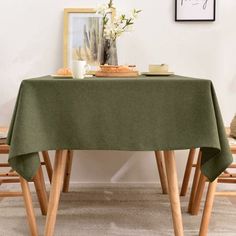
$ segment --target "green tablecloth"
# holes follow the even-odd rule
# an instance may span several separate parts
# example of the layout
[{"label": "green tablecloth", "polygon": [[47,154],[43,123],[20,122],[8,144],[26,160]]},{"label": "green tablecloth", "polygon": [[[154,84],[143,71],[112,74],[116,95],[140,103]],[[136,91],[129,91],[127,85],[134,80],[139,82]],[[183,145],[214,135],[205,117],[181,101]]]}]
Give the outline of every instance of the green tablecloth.
[{"label": "green tablecloth", "polygon": [[35,173],[39,164],[38,152],[44,150],[71,149],[92,150],[168,150],[187,149],[195,147],[201,147],[203,153],[201,167],[204,174],[212,181],[232,162],[232,156],[230,152],[216,96],[211,81],[178,76],[162,77],[114,78],[89,78],[81,80],[67,79],[56,79],[48,76],[23,81],[20,88],[8,136],[8,143],[10,147],[9,163],[17,172],[27,179],[31,178]]}]

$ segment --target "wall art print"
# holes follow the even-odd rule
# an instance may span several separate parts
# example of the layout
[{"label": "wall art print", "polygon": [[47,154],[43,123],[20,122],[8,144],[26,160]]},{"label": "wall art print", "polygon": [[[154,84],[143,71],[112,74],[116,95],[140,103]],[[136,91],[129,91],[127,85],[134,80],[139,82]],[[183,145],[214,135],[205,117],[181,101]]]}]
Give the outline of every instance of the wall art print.
[{"label": "wall art print", "polygon": [[178,21],[215,21],[215,14],[216,0],[175,0],[175,20]]}]

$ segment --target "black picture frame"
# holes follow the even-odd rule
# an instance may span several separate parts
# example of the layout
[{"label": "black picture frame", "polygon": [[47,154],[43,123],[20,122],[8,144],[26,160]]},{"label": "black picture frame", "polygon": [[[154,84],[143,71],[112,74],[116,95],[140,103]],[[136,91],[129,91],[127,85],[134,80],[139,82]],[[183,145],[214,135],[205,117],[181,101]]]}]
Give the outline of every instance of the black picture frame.
[{"label": "black picture frame", "polygon": [[[216,0],[179,0],[175,0],[175,21],[180,22],[214,22],[216,18]],[[180,17],[180,9],[179,9],[182,4],[186,3],[190,4],[191,1],[195,3],[192,4],[192,7],[194,7],[198,5],[198,4],[209,4],[209,1],[211,2],[211,6],[209,6],[212,10],[212,15],[207,18],[200,18],[202,17],[197,18],[196,16],[192,18],[190,17],[183,18],[185,17],[181,16],[183,17]],[[182,15],[183,13],[183,8],[182,10]],[[189,9],[185,9],[186,11]],[[201,5],[203,6],[205,5]],[[193,10],[192,8],[191,10]],[[197,12],[196,13],[197,15]]]}]

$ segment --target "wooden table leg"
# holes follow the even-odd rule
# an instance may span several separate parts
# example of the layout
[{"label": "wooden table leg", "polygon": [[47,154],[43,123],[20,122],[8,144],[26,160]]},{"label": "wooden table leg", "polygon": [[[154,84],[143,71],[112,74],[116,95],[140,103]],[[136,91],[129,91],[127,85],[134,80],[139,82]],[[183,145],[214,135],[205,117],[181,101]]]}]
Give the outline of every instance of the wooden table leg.
[{"label": "wooden table leg", "polygon": [[197,149],[194,148],[190,149],[187,162],[185,171],[183,180],[181,189],[180,196],[185,196],[187,192],[189,181],[191,173],[193,167],[192,167],[195,155],[196,150]]},{"label": "wooden table leg", "polygon": [[199,211],[200,207],[200,205],[202,197],[204,190],[205,184],[207,179],[201,172],[199,180],[197,187],[196,193],[194,199],[191,212],[189,212],[193,215],[197,215]]},{"label": "wooden table leg", "polygon": [[46,224],[44,234],[44,236],[53,236],[56,221],[57,211],[59,203],[60,196],[63,179],[65,169],[66,161],[67,150],[57,150],[54,162],[54,166],[52,180],[51,188],[48,206],[48,211],[46,219]]},{"label": "wooden table leg", "polygon": [[48,198],[47,194],[46,189],[44,178],[41,165],[40,165],[38,170],[33,180],[37,194],[40,205],[41,211],[43,216],[47,214],[48,204]]},{"label": "wooden table leg", "polygon": [[66,163],[66,165],[64,177],[63,190],[61,190],[65,193],[67,193],[69,190],[69,186],[71,173],[73,158],[73,150],[68,150],[67,158]]},{"label": "wooden table leg", "polygon": [[163,162],[163,158],[162,151],[155,151],[155,155],[158,169],[161,185],[163,194],[167,194],[168,193],[167,180],[164,168]]},{"label": "wooden table leg", "polygon": [[191,190],[189,203],[188,208],[188,212],[190,213],[192,212],[192,208],[194,203],[194,199],[196,194],[198,184],[200,176],[200,172],[201,156],[202,155],[201,151],[199,151],[197,163],[197,165],[195,169],[194,178],[192,183],[192,187]]},{"label": "wooden table leg", "polygon": [[217,183],[217,179],[211,183],[209,183],[208,191],[207,193],[206,200],[205,204],[202,218],[201,223],[200,229],[199,236],[205,236],[207,235],[210,218],[213,205],[214,199]]},{"label": "wooden table leg", "polygon": [[171,206],[173,222],[174,228],[175,236],[182,236],[184,235],[183,228],[182,217],[180,203],[180,199],[178,187],[178,183],[176,167],[174,152],[175,151],[164,151],[165,164],[168,184],[168,188],[169,192],[168,191]]},{"label": "wooden table leg", "polygon": [[32,199],[30,191],[28,182],[23,178],[24,177],[19,176],[22,190],[23,194],[24,201],[27,215],[28,222],[31,234],[31,236],[38,236],[38,233],[36,220],[33,206],[32,201]]},{"label": "wooden table leg", "polygon": [[48,152],[49,151],[42,151],[43,160],[44,160],[48,176],[50,182],[51,184],[52,178],[52,167],[50,159]]}]

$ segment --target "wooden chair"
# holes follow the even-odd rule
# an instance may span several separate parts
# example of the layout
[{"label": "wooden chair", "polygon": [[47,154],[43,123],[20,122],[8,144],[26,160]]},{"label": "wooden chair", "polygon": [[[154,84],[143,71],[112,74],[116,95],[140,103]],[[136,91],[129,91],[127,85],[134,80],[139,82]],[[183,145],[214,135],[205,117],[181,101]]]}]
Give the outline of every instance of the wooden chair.
[{"label": "wooden chair", "polygon": [[[195,185],[193,184],[191,191],[190,199],[189,203],[188,212],[193,215],[197,215],[199,213],[200,205],[204,190],[206,182],[208,181],[206,177],[202,174],[200,170],[200,166],[196,167],[195,176],[197,171],[197,173],[198,177]],[[236,183],[236,174],[234,173],[230,173],[229,169],[235,169],[236,167],[236,163],[232,163],[227,169],[227,170],[222,173],[217,179],[217,183]],[[215,194],[217,195],[224,196],[232,196],[236,195],[236,192],[219,192]],[[236,154],[236,145],[230,145],[230,147],[232,154]],[[211,185],[211,184],[212,183],[208,184]]]},{"label": "wooden chair", "polygon": [[[70,180],[71,172],[73,157],[73,152],[72,150],[68,150],[66,166],[64,178],[62,191],[65,193],[69,191],[69,184]],[[50,182],[51,184],[52,176],[52,167],[49,155],[47,151],[42,151],[43,162],[41,162],[41,165],[45,165],[47,173]],[[9,146],[5,143],[3,142],[7,140],[5,140],[1,139],[0,145],[1,143],[0,150],[0,154],[8,154],[9,152]],[[6,132],[8,129],[5,127],[0,127],[0,132]],[[10,166],[7,163],[3,165],[5,166],[4,167]]]},{"label": "wooden chair", "polygon": [[[218,183],[223,184],[221,183],[225,183],[229,184],[230,183],[235,184],[236,182],[236,174],[234,173],[230,173],[229,169],[235,169],[236,167],[236,163],[232,163],[228,168],[226,172],[225,170],[214,182],[210,183],[209,182],[206,198],[205,204],[202,217],[199,235],[202,236],[206,236],[207,234],[212,209],[215,195],[216,196],[236,196],[236,190],[235,192],[229,191],[222,191],[216,192],[216,188]],[[207,178],[201,174],[200,177],[195,197],[194,202],[191,213],[195,215],[197,215],[199,211],[201,201],[205,185],[207,181]],[[236,145],[230,145],[230,147],[232,154],[236,154]]]},{"label": "wooden chair", "polygon": [[[50,182],[51,184],[52,176],[52,167],[49,155],[47,151],[42,151],[43,162],[41,162],[41,166],[42,165],[46,167],[47,174]],[[9,145],[6,144],[6,139],[0,139],[0,154],[9,154],[10,149]],[[0,132],[3,132],[7,130],[8,129],[4,127],[0,127]],[[0,166],[1,167],[9,167],[9,165],[10,164],[6,163],[2,165],[4,166]]]},{"label": "wooden chair", "polygon": [[[0,197],[14,197],[23,196],[26,209],[27,217],[28,222],[30,230],[32,236],[37,236],[38,232],[37,227],[31,195],[28,182],[11,169],[4,173],[0,173],[0,184],[14,183],[20,183],[21,185],[22,192],[16,191],[4,191],[0,192]],[[52,180],[52,171],[53,173],[51,162],[47,151],[42,151],[43,162],[42,162],[35,176],[32,180],[34,184],[38,198],[42,214],[43,215],[47,215],[48,205],[48,200],[42,169],[43,164],[46,168],[50,184]],[[62,190],[64,192],[68,192],[69,188],[69,184],[73,157],[73,151],[68,150],[67,154],[64,179]],[[9,154],[10,147],[6,144],[6,139],[0,139],[0,154]],[[0,163],[0,167],[10,168],[9,163]],[[0,132],[6,132],[7,128],[0,127]]]},{"label": "wooden chair", "polygon": [[[188,208],[188,212],[193,215],[197,215],[198,214],[203,193],[206,180],[205,176],[202,175],[200,169],[201,157],[201,153],[199,150],[198,155],[197,162],[198,163],[194,164],[194,159],[197,149],[191,149],[189,153],[188,160],[187,162],[184,176],[181,189],[181,196],[185,196],[187,191],[192,168],[195,168],[194,178],[193,179]],[[226,171],[218,178],[218,182],[223,183],[231,183],[235,180],[230,179],[231,177],[236,176],[235,174],[231,174],[227,171]],[[234,152],[235,147],[234,145],[230,145],[231,151]],[[236,168],[236,164],[232,164],[228,167],[231,168]],[[230,132],[229,128],[226,128],[226,132],[228,136]]]},{"label": "wooden chair", "polygon": [[[0,185],[4,184],[15,183],[20,183],[22,191],[0,191],[0,197],[14,197],[23,196],[25,204],[27,216],[28,221],[31,235],[37,236],[37,228],[31,196],[29,187],[28,183],[25,179],[21,177],[14,171],[11,169],[0,174]],[[42,214],[45,215],[47,214],[48,202],[46,190],[41,165],[35,176],[32,180],[34,183],[36,191],[39,201]],[[50,182],[52,177],[52,168],[48,153],[46,152],[42,152],[44,162],[41,162],[41,164],[46,166],[47,171]],[[0,154],[8,154],[10,147],[6,144],[4,139],[0,139],[1,143],[0,144]],[[1,162],[0,167],[9,169],[10,168],[9,164],[5,162]],[[7,129],[0,128],[1,131],[5,131]]]},{"label": "wooden chair", "polygon": [[[14,171],[10,169],[10,170],[4,173],[0,173],[0,185],[4,184],[13,183],[20,183],[21,185],[22,192],[18,191],[1,191],[0,193],[0,197],[14,197],[23,196],[26,209],[27,217],[28,222],[31,234],[31,235],[36,236],[38,235],[37,230],[37,226],[35,218],[31,195],[28,183],[25,179],[20,176]],[[42,214],[45,215],[47,214],[48,202],[45,185],[41,166],[40,166],[38,171],[33,180],[36,190],[39,201]],[[5,144],[0,144],[0,154],[7,154],[9,151],[9,146]],[[1,162],[0,167],[4,167],[5,168],[10,166],[8,165],[10,164]]]},{"label": "wooden chair", "polygon": [[[199,152],[198,157],[198,163],[194,163],[194,159],[196,155],[197,151],[197,149],[195,148],[191,148],[193,149],[190,149],[186,166],[184,176],[182,183],[181,191],[180,192],[180,196],[186,196],[187,190],[188,190],[189,182],[192,170],[192,169],[197,167],[200,163],[200,159],[199,155],[201,155]],[[196,185],[199,179],[200,175],[200,171],[198,169],[195,173],[193,182],[193,186],[192,188],[196,190]],[[226,132],[228,133],[229,132],[229,128],[226,128]]]},{"label": "wooden chair", "polygon": [[[236,196],[236,192],[232,192],[226,191],[216,192],[216,187],[218,183],[236,183],[236,173],[230,173],[230,169],[236,169],[236,163],[232,163],[216,180],[208,185],[208,189],[202,218],[201,223],[199,235],[202,236],[208,235],[207,234],[212,209],[213,206],[214,196]],[[196,167],[192,186],[188,208],[188,212],[193,215],[197,215],[199,213],[200,205],[202,198],[206,182],[208,181],[206,177],[201,173],[200,169],[201,155],[200,150],[198,156],[197,164],[193,164],[193,159],[191,155],[187,163],[185,172],[191,173],[191,168]],[[183,182],[182,186],[183,192],[181,193],[186,194],[185,190],[186,186],[184,186],[189,180],[187,173],[186,175],[187,177]],[[230,144],[230,149],[232,154],[236,154],[236,144]],[[229,134],[229,129],[226,128],[226,133]]]},{"label": "wooden chair", "polygon": [[[200,158],[201,153],[199,152],[198,156],[198,160],[197,163],[194,163],[194,159],[196,155],[197,149],[193,148],[194,149],[190,149],[189,153],[185,170],[184,177],[182,183],[180,194],[180,196],[186,196],[187,190],[188,190],[189,182],[191,174],[193,168],[199,167],[200,163]],[[200,175],[200,171],[198,170],[200,169],[196,170],[195,171],[193,182],[192,189],[196,190],[196,185],[198,182]],[[236,165],[235,163],[235,167],[236,169]],[[226,175],[227,177],[227,172]]]}]

